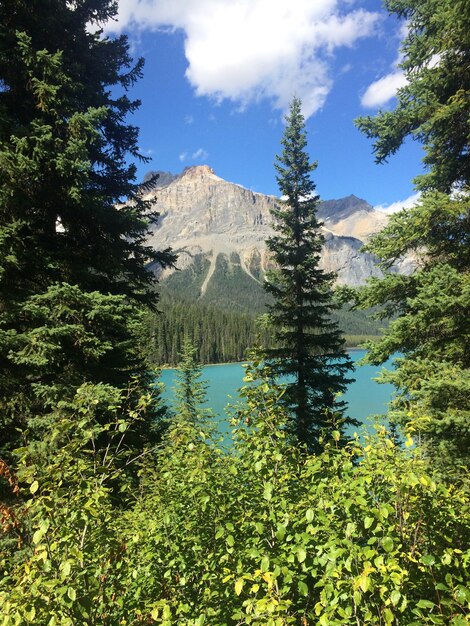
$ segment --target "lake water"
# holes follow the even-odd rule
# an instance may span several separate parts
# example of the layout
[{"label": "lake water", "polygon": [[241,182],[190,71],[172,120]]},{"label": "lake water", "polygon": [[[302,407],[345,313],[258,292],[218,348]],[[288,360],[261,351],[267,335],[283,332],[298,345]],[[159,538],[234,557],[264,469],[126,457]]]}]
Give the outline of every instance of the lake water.
[{"label": "lake water", "polygon": [[[393,386],[386,384],[379,384],[373,380],[379,374],[381,367],[366,365],[361,366],[357,365],[353,374],[355,381],[349,385],[344,397],[348,404],[348,415],[366,425],[372,424],[371,416],[383,414],[385,412],[393,391]],[[244,367],[239,363],[234,364],[214,365],[204,367],[202,377],[209,384],[207,392],[208,401],[206,406],[210,407],[220,421],[221,431],[227,432],[229,428],[225,407],[230,403],[234,404],[237,400],[237,389],[243,385]],[[162,371],[161,380],[165,386],[164,399],[171,405],[173,396],[172,389],[175,383],[175,369],[168,369]],[[355,364],[365,355],[365,350],[353,350],[348,353]],[[392,366],[387,362],[386,366]]]}]

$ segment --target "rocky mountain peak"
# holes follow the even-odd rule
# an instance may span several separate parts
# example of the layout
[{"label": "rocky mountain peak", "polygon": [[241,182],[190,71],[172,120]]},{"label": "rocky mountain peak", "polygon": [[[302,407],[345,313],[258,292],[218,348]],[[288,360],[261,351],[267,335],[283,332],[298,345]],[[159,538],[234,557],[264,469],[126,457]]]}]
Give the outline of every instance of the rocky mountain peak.
[{"label": "rocky mountain peak", "polygon": [[322,201],[319,207],[319,217],[323,220],[325,219],[337,221],[347,218],[357,212],[374,213],[374,208],[366,201],[354,195],[350,195],[344,198]]},{"label": "rocky mountain peak", "polygon": [[[221,272],[226,278],[234,272],[241,272],[247,280],[256,282],[261,287],[265,270],[269,267],[270,261],[265,240],[273,234],[271,209],[277,206],[278,198],[251,191],[218,177],[212,168],[206,165],[189,166],[179,175],[165,173],[160,182],[146,194],[146,199],[153,204],[160,217],[149,238],[149,243],[159,249],[171,246],[178,255],[178,268],[184,272],[193,272],[195,266],[204,267],[204,275],[200,277],[200,298],[205,295],[211,284]],[[374,257],[361,251],[364,242],[387,223],[387,215],[376,210],[364,200],[352,195],[344,198],[322,202],[318,206],[319,217],[323,221],[326,239],[322,257],[322,266],[328,271],[337,272],[338,282],[353,285],[363,284],[368,276],[380,274]]]},{"label": "rocky mountain peak", "polygon": [[191,179],[202,180],[206,179],[217,180],[223,180],[217,176],[214,171],[210,166],[206,165],[197,165],[195,166],[189,166],[185,168],[180,176],[181,179]]},{"label": "rocky mountain peak", "polygon": [[378,211],[366,201],[354,195],[350,195],[344,198],[322,201],[318,208],[318,215],[320,220],[324,222],[325,227],[338,235],[345,236],[351,236],[356,238],[363,242],[367,241],[371,235],[382,229],[388,221],[388,217],[385,213]]},{"label": "rocky mountain peak", "polygon": [[143,181],[144,183],[148,183],[150,180],[155,179],[152,185],[152,188],[161,187],[165,187],[173,182],[178,176],[170,172],[158,171],[150,171],[145,174]]}]

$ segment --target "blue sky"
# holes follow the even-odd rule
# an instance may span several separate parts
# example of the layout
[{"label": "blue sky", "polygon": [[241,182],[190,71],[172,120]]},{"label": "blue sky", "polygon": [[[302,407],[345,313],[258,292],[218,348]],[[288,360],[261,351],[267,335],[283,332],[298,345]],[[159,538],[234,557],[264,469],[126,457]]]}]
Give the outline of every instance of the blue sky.
[{"label": "blue sky", "polygon": [[120,0],[118,21],[106,26],[109,34],[126,33],[131,43],[133,55],[145,57],[144,77],[133,87],[131,95],[142,100],[142,107],[131,119],[140,129],[140,150],[152,158],[151,164],[138,164],[139,179],[150,169],[179,172],[189,165],[208,164],[221,177],[254,190],[271,194],[278,194],[273,161],[280,148],[284,115],[293,94],[302,98],[307,125],[309,153],[319,166],[313,175],[319,195],[325,200],[354,194],[377,206],[386,207],[407,204],[415,198],[412,180],[421,170],[422,149],[419,144],[410,141],[385,165],[375,165],[372,151],[372,143],[355,128],[353,121],[358,116],[393,107],[395,90],[406,82],[398,67],[400,42],[405,26],[386,13],[377,2],[364,0],[180,0]]}]

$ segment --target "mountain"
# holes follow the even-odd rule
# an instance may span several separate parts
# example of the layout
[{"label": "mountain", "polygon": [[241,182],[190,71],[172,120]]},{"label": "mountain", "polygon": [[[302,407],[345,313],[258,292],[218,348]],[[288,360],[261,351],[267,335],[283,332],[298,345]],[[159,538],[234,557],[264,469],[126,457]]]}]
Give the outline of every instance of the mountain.
[{"label": "mountain", "polygon": [[353,195],[341,199],[322,201],[319,206],[318,216],[327,228],[337,236],[353,237],[364,243],[373,234],[382,229],[388,221],[389,217],[384,213],[376,210],[364,200],[360,199]]},{"label": "mountain", "polygon": [[[269,210],[279,201],[276,197],[254,192],[219,178],[209,166],[187,167],[179,176],[163,171],[154,182],[150,190],[146,188],[145,199],[150,200],[152,207],[160,216],[149,237],[149,243],[160,250],[170,245],[178,255],[178,271],[165,271],[160,277],[163,286],[171,292],[192,300],[199,299],[207,303],[242,310],[263,310],[266,298],[262,285],[264,273],[270,263],[265,241],[272,233],[272,217]],[[324,223],[325,245],[320,264],[325,270],[337,273],[337,283],[355,286],[362,285],[368,277],[381,275],[375,257],[360,250],[365,240],[384,226],[388,219],[387,215],[376,210],[365,201],[353,196],[336,200],[329,200],[319,204],[319,217]],[[404,263],[396,271],[409,271],[409,263]]]}]

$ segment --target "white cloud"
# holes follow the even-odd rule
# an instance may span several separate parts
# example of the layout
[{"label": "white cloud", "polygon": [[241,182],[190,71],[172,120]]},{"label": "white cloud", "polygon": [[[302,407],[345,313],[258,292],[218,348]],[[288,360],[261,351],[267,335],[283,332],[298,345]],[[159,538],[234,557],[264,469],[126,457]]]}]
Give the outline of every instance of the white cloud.
[{"label": "white cloud", "polygon": [[361,99],[361,103],[364,107],[371,108],[376,108],[386,103],[394,97],[398,89],[407,85],[408,82],[402,71],[397,70],[370,84]]},{"label": "white cloud", "polygon": [[207,151],[202,148],[199,148],[199,149],[194,152],[193,152],[191,156],[192,160],[200,160],[204,161],[207,160],[208,156],[209,156]]},{"label": "white cloud", "polygon": [[187,150],[179,154],[179,158],[180,162],[193,161],[206,161],[209,155],[207,151],[203,148],[199,148],[190,154]]},{"label": "white cloud", "polygon": [[243,106],[263,98],[271,100],[276,108],[285,110],[294,93],[302,99],[305,115],[309,116],[322,106],[332,86],[331,70],[334,52],[338,47],[351,46],[360,38],[372,35],[379,19],[379,13],[352,9],[349,0],[293,0],[287,3],[282,0],[168,0],[120,0],[118,20],[107,25],[108,31],[119,31],[125,28],[182,30],[185,34],[185,52],[188,63],[186,75],[198,95],[211,97],[219,101],[229,99]]},{"label": "white cloud", "polygon": [[186,115],[184,119],[185,124],[188,125],[192,125],[194,122],[194,117],[191,115]]},{"label": "white cloud", "polygon": [[398,211],[404,208],[408,209],[413,207],[419,202],[421,195],[420,191],[416,193],[403,200],[395,202],[389,205],[384,204],[373,207],[376,209],[390,214]]},{"label": "white cloud", "polygon": [[[397,90],[407,85],[408,81],[399,66],[403,60],[403,53],[399,50],[396,59],[392,65],[392,71],[381,78],[370,84],[361,98],[361,105],[367,108],[377,108],[385,104],[396,96]],[[408,33],[408,25],[405,21],[397,31],[397,37],[401,42],[405,39]]]}]

